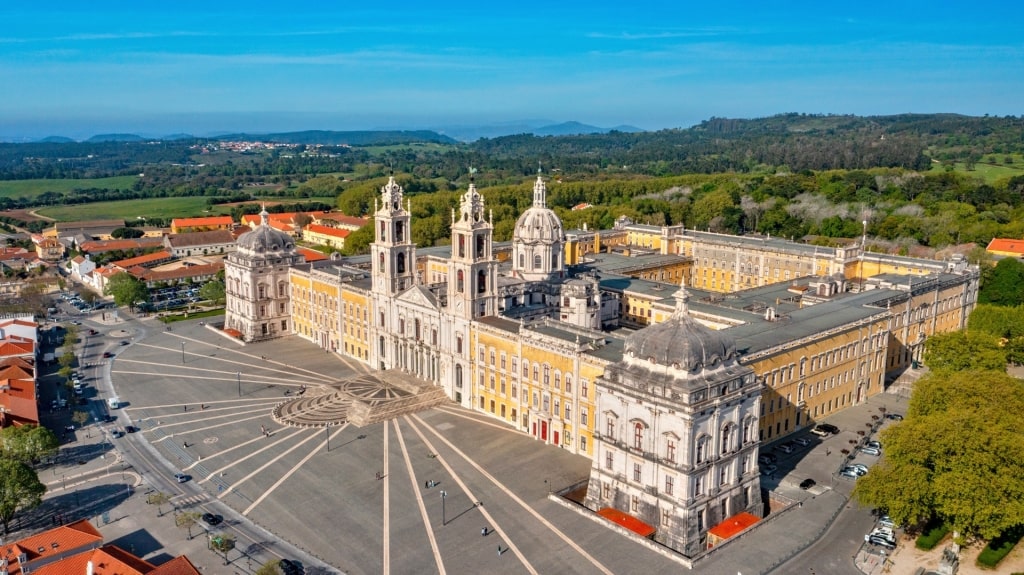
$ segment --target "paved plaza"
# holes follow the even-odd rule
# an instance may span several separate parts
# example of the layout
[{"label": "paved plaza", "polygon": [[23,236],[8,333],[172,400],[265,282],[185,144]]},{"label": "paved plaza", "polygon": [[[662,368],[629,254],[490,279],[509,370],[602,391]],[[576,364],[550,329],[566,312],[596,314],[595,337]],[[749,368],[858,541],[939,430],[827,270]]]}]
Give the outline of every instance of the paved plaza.
[{"label": "paved plaza", "polygon": [[[41,530],[55,514],[66,513],[65,520],[92,517],[109,541],[157,562],[185,552],[204,572],[247,574],[272,557],[300,559],[311,573],[595,573],[678,572],[686,569],[672,553],[659,552],[608,527],[605,522],[551,493],[578,487],[589,475],[590,461],[524,435],[489,417],[451,405],[434,388],[398,372],[375,372],[294,337],[244,346],[196,320],[175,323],[170,330],[152,320],[94,324],[101,332],[84,340],[85,377],[92,382],[89,409],[97,422],[106,414],[106,399],[116,395],[122,403],[112,423],[91,423],[66,439],[61,463],[40,472],[50,490],[43,507],[26,518],[25,530]],[[866,559],[861,538],[871,524],[870,514],[846,500],[854,484],[833,476],[852,444],[884,422],[882,409],[903,411],[906,400],[885,393],[828,419],[843,432],[800,448],[780,456],[777,472],[761,481],[773,494],[773,513],[763,524],[694,565],[695,573],[829,572],[854,574]],[[210,531],[231,533],[239,542],[228,563],[206,549],[206,530],[196,526],[194,540],[174,524],[172,509],[223,514],[225,524]],[[173,497],[162,516],[145,499],[158,490]],[[135,426],[140,431],[113,438],[112,430]],[[806,492],[797,485],[810,476],[818,484]],[[188,474],[188,481],[177,483],[174,473]]]},{"label": "paved plaza", "polygon": [[[489,418],[446,404],[358,427],[338,408],[340,391],[378,406],[409,400],[401,374],[377,373],[293,337],[243,346],[194,321],[174,325],[171,332],[145,322],[145,336],[140,330],[110,364],[110,378],[124,406],[119,423],[137,425],[142,431],[114,441],[139,442],[139,434],[174,468],[166,470],[168,478],[176,471],[192,475],[188,483],[159,482],[172,489],[176,505],[213,510],[240,522],[249,521],[345,573],[602,573],[628,573],[640,568],[654,572],[678,571],[681,565],[548,498],[549,490],[569,487],[588,478],[590,461],[553,446],[546,446]],[[239,540],[242,546],[266,542]]]}]

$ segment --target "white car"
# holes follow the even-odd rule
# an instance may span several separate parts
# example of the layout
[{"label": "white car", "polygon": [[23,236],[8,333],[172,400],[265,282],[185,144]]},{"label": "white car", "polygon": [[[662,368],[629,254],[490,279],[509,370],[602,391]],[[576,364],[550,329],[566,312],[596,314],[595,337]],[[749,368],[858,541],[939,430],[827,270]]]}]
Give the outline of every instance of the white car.
[{"label": "white car", "polygon": [[876,447],[864,447],[860,449],[860,452],[866,455],[879,456],[882,454],[881,449]]}]

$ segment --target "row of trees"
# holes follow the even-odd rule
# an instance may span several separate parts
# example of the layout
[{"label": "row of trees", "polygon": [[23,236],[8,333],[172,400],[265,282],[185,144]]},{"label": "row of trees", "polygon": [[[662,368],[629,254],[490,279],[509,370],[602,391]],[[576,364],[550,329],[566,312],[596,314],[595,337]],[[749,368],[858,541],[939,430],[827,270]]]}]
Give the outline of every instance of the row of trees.
[{"label": "row of trees", "polygon": [[48,429],[32,425],[8,427],[0,430],[0,522],[3,526],[5,536],[9,533],[10,523],[20,513],[40,506],[47,487],[39,480],[37,473],[32,466],[45,458],[56,454],[59,447],[58,439]]}]

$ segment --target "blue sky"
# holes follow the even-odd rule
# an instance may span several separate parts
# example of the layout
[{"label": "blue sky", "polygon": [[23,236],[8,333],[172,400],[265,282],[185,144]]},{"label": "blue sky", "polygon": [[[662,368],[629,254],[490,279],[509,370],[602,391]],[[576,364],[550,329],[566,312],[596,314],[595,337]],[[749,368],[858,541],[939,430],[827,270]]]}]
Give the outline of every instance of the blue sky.
[{"label": "blue sky", "polygon": [[1009,115],[1024,114],[1024,13],[1014,2],[829,2],[560,1],[470,2],[376,2],[148,1],[9,1],[0,8],[0,140],[61,134],[80,138],[102,132],[130,132],[150,135],[247,130],[425,128],[545,119],[555,122],[573,120],[600,126],[628,124],[647,129],[686,127],[712,116],[754,117],[786,112],[879,114],[919,112]]}]

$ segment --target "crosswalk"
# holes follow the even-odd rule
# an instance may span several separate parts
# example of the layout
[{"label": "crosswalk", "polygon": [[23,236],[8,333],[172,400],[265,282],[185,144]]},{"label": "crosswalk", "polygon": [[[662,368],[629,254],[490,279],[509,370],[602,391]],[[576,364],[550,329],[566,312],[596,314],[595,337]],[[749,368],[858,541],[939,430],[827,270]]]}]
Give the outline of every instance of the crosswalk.
[{"label": "crosswalk", "polygon": [[209,495],[205,493],[189,495],[186,495],[179,496],[172,498],[172,502],[179,507],[191,507],[211,501]]}]

